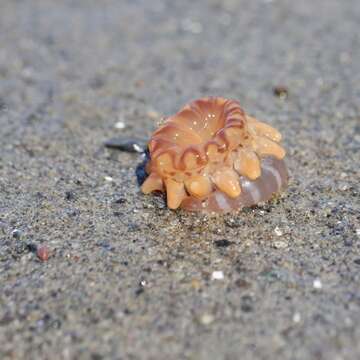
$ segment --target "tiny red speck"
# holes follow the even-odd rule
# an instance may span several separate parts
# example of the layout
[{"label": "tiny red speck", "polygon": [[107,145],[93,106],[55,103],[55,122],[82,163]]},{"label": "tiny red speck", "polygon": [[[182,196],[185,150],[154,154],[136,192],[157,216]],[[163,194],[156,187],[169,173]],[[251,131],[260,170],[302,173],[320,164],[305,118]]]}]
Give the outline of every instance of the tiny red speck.
[{"label": "tiny red speck", "polygon": [[49,258],[49,250],[47,246],[40,246],[37,250],[37,257],[42,261],[47,261]]}]

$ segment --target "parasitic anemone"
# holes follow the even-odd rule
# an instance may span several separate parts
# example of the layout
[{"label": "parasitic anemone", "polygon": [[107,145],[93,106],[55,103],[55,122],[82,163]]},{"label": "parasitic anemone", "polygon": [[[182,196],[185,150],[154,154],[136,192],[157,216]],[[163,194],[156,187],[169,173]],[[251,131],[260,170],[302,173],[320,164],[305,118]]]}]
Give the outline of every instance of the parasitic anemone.
[{"label": "parasitic anemone", "polygon": [[284,161],[285,151],[279,144],[282,136],[276,129],[246,114],[237,101],[216,97],[198,99],[188,104],[176,114],[168,118],[163,125],[153,133],[148,145],[150,159],[146,167],[148,176],[142,186],[142,191],[146,194],[156,191],[166,192],[168,207],[172,209],[183,208],[190,211],[228,212],[269,200],[273,195],[281,190],[287,185],[288,175]]}]

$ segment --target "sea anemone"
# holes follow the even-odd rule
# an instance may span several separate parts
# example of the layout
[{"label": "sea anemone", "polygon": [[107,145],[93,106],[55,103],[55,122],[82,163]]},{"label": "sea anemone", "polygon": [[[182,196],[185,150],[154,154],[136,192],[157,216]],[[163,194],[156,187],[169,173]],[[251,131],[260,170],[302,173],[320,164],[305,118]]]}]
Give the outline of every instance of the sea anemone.
[{"label": "sea anemone", "polygon": [[216,97],[198,99],[188,104],[176,114],[168,118],[163,125],[153,133],[148,144],[150,159],[146,167],[148,176],[142,186],[143,193],[147,194],[154,191],[166,191],[168,207],[172,209],[182,208],[192,211],[204,211],[227,212],[268,200],[287,185],[288,175],[284,161],[285,151],[279,144],[282,136],[276,129],[246,114],[237,101]]}]

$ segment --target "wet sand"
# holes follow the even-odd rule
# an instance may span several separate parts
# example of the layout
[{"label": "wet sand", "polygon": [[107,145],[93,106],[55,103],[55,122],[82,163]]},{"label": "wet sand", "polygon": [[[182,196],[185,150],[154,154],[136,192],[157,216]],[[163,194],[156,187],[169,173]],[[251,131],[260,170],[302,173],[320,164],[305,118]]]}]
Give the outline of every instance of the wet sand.
[{"label": "wet sand", "polygon": [[[2,0],[0,7],[0,359],[301,359],[351,360],[360,358],[360,206],[359,202],[360,128],[360,38],[359,31],[360,5],[357,0],[253,1],[170,1],[160,0],[98,1]],[[141,195],[135,173],[142,155],[104,148],[104,142],[116,137],[147,139],[160,119],[177,111],[187,101],[211,94],[238,99],[251,114],[282,131],[291,180],[287,192],[267,204],[235,214],[212,216],[167,210],[162,197]]]}]

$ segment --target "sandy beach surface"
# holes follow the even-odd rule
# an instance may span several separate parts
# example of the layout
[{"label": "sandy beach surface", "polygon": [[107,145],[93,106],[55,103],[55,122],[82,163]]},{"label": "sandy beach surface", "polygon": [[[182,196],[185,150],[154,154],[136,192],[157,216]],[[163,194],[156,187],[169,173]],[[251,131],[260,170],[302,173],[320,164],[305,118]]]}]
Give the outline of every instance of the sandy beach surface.
[{"label": "sandy beach surface", "polygon": [[[360,173],[360,2],[327,0],[240,0],[176,1],[156,0],[98,1],[2,0],[0,6],[0,359],[114,359],[335,360],[360,360]],[[140,154],[104,148],[104,142],[112,138],[147,140],[161,118],[176,112],[186,102],[209,94],[238,99],[246,111],[282,131],[291,180],[286,193],[266,204],[234,214],[215,216],[167,210],[162,196],[144,196],[139,190],[135,169],[142,159]]]}]

